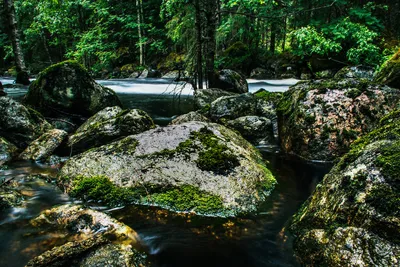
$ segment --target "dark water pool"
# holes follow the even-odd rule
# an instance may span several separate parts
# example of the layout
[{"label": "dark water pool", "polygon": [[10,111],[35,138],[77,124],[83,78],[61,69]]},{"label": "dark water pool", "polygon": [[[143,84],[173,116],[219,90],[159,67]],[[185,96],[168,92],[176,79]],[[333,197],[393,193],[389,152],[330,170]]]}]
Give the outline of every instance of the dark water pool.
[{"label": "dark water pool", "polygon": [[[187,214],[176,214],[152,207],[134,207],[108,211],[104,208],[106,212],[130,226],[139,234],[154,266],[298,266],[291,247],[291,239],[284,230],[285,224],[290,217],[296,212],[301,204],[311,193],[315,186],[329,170],[331,166],[326,164],[312,163],[307,163],[278,154],[262,151],[265,159],[270,162],[270,167],[277,177],[279,183],[271,196],[270,201],[262,207],[259,214],[252,217],[236,219],[201,218]],[[8,170],[0,171],[0,179],[16,176],[21,183],[20,191],[24,192],[28,201],[24,207],[3,212],[0,217],[0,266],[24,266],[29,259],[65,241],[63,233],[34,228],[29,225],[29,220],[37,215],[42,211],[61,204],[73,202],[53,184],[37,178],[27,179],[33,174],[41,174],[48,177],[54,176],[58,170],[26,162],[22,162],[11,166]]]}]

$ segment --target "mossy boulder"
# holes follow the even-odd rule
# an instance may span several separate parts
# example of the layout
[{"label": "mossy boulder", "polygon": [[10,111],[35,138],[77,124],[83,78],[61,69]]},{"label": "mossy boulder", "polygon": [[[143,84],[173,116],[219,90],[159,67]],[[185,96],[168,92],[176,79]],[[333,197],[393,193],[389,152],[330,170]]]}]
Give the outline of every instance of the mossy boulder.
[{"label": "mossy boulder", "polygon": [[138,133],[154,128],[155,126],[150,116],[144,111],[136,109],[132,109],[122,110],[119,106],[109,107],[102,110],[87,120],[84,124],[80,126],[74,134],[69,137],[68,142],[68,147],[72,150],[72,154],[80,153],[90,148],[101,146],[119,138]]},{"label": "mossy boulder", "polygon": [[53,129],[46,132],[37,139],[32,142],[19,156],[20,159],[28,160],[32,160],[40,162],[43,162],[49,159],[52,154],[61,144],[68,135],[65,131],[57,129]]},{"label": "mossy boulder", "polygon": [[18,148],[14,145],[5,139],[1,137],[0,138],[0,166],[1,166],[7,163],[13,159],[17,154]]},{"label": "mossy boulder", "polygon": [[194,100],[196,108],[203,110],[209,108],[212,102],[219,98],[219,97],[237,95],[234,93],[215,88],[211,88],[209,89],[199,89],[194,92]]},{"label": "mossy boulder", "polygon": [[384,84],[394,88],[400,89],[400,49],[393,57],[383,64],[383,65],[380,71],[376,74],[375,78],[375,82]]},{"label": "mossy boulder", "polygon": [[[139,246],[139,238],[136,232],[129,227],[111,218],[106,214],[75,205],[64,205],[53,209],[45,211],[39,216],[31,221],[31,225],[35,227],[46,227],[48,231],[65,232],[65,244],[53,248],[30,260],[26,266],[33,267],[46,266],[82,266],[86,267],[99,266],[150,266],[146,254],[138,251]],[[71,239],[75,241],[66,241]]]},{"label": "mossy boulder", "polygon": [[259,204],[267,199],[276,182],[270,171],[264,167],[261,156],[250,144],[237,134],[221,125],[201,122],[188,122],[147,131],[143,133],[129,136],[121,140],[88,151],[73,157],[68,161],[61,170],[58,177],[59,183],[71,195],[79,198],[99,200],[111,206],[136,203],[159,206],[171,210],[185,212],[192,212],[203,215],[226,216],[233,216],[243,213],[256,211]]},{"label": "mossy boulder", "polygon": [[400,95],[396,89],[374,84],[367,80],[349,79],[342,80],[321,80],[301,82],[289,89],[283,96],[278,105],[278,114],[279,136],[283,150],[309,160],[316,160],[331,161],[341,156],[348,151],[349,145],[361,135],[366,133],[373,129],[382,117],[395,107],[400,99]]},{"label": "mossy boulder", "polygon": [[0,135],[17,146],[19,148],[26,148],[30,143],[52,127],[44,118],[41,114],[34,110],[25,106],[14,100],[7,97],[0,97]]},{"label": "mossy boulder", "polygon": [[306,266],[398,266],[400,262],[400,188],[399,184],[400,170],[400,111],[396,110],[382,119],[377,129],[362,137],[353,143],[349,152],[345,154],[318,186],[313,194],[303,205],[291,222],[290,229],[295,235],[294,245],[296,253],[302,263]]},{"label": "mossy boulder", "polygon": [[248,85],[246,79],[240,74],[239,73],[229,69],[223,69],[217,73],[214,82],[209,86],[235,93],[247,93],[248,91]]},{"label": "mossy boulder", "polygon": [[75,123],[80,123],[82,118],[87,118],[95,114],[99,111],[110,106],[122,106],[115,92],[97,83],[92,79],[87,71],[78,63],[74,61],[65,61],[51,66],[40,73],[36,81],[31,84],[25,97],[24,102],[37,110],[47,117],[58,118],[69,118]]}]

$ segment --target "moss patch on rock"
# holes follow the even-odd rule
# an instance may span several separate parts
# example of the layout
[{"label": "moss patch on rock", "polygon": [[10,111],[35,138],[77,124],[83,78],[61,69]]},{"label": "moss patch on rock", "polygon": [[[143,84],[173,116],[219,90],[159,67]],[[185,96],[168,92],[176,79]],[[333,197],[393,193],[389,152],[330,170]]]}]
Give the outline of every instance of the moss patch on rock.
[{"label": "moss patch on rock", "polygon": [[149,205],[153,204],[171,210],[182,212],[194,211],[200,214],[214,214],[224,212],[224,206],[221,198],[199,190],[198,188],[188,185],[183,185],[179,187],[164,187],[152,185],[139,185],[135,187],[125,188],[119,187],[113,184],[110,179],[104,176],[96,176],[94,177],[79,177],[74,180],[74,185],[70,192],[72,197],[88,200],[98,200],[109,206],[117,206],[135,203]]}]

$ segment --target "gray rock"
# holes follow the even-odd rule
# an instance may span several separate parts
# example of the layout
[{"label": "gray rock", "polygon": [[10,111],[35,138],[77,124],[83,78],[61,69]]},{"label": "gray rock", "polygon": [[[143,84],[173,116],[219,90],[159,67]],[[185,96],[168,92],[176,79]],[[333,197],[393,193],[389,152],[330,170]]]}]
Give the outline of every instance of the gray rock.
[{"label": "gray rock", "polygon": [[234,93],[225,91],[220,89],[215,88],[211,88],[209,89],[199,89],[195,91],[194,96],[195,106],[199,109],[204,109],[208,107],[209,108],[212,102],[219,98],[219,97],[237,95]]},{"label": "gray rock", "polygon": [[221,97],[214,101],[211,105],[209,113],[211,118],[216,121],[223,119],[235,119],[239,117],[251,115],[255,115],[257,113],[256,108],[257,110],[257,98],[253,96],[250,92],[246,94],[237,95],[231,96]]},{"label": "gray rock", "polygon": [[[35,227],[49,227],[64,231],[68,230],[69,235],[84,236],[84,238],[72,238],[75,240],[53,248],[30,260],[26,266],[32,267],[47,266],[82,266],[86,267],[101,266],[149,266],[146,254],[138,252],[134,247],[138,248],[139,237],[134,230],[103,213],[74,205],[64,205],[44,212],[39,216],[31,221],[31,225]],[[68,241],[68,238],[63,239]]]},{"label": "gray rock", "polygon": [[214,84],[211,85],[212,87],[219,88],[223,90],[235,93],[247,93],[248,91],[248,85],[246,79],[240,74],[232,70],[226,69],[222,69],[224,70],[219,71],[216,78],[215,79]]},{"label": "gray rock", "polygon": [[251,141],[253,143],[257,144],[261,143],[266,144],[276,144],[273,131],[273,126],[272,121],[268,119],[263,117],[253,116],[243,116],[245,117],[240,117],[234,120],[227,121],[227,126],[236,130],[247,140]]},{"label": "gray rock", "polygon": [[209,119],[201,114],[201,113],[197,111],[193,111],[186,114],[179,116],[170,122],[174,125],[193,121],[209,122]]},{"label": "gray rock", "polygon": [[0,138],[0,166],[1,166],[9,162],[16,156],[18,148],[14,145],[5,139],[1,137]]},{"label": "gray rock", "polygon": [[[316,78],[319,79],[330,79],[334,77],[337,72],[337,70],[329,69],[327,70],[320,71],[315,73]],[[358,78],[356,77],[348,77],[351,78]],[[346,73],[343,74],[346,75]],[[341,77],[344,78],[346,77]]]},{"label": "gray rock", "polygon": [[146,131],[155,127],[153,122],[146,112],[137,109],[127,110],[122,110],[119,106],[107,107],[90,118],[82,125],[78,129],[73,135],[69,137],[68,146],[72,148],[72,153],[75,154],[82,152],[90,148],[101,146],[119,138]]},{"label": "gray rock", "polygon": [[17,146],[19,148],[24,148],[41,135],[48,130],[52,128],[50,124],[45,120],[41,114],[34,110],[26,107],[14,100],[7,97],[0,97],[0,113],[2,114],[0,117],[0,135]]},{"label": "gray rock", "polygon": [[250,78],[255,79],[272,79],[276,78],[275,70],[271,69],[256,68],[251,71]]},{"label": "gray rock", "polygon": [[32,142],[19,156],[20,159],[28,160],[32,160],[40,162],[46,161],[52,154],[61,144],[68,135],[65,131],[57,129],[53,129],[46,132],[37,139]]},{"label": "gray rock", "polygon": [[373,80],[374,76],[374,70],[372,67],[362,66],[348,66],[343,68],[336,73],[334,77],[336,79],[341,79],[354,78],[361,79],[359,78],[367,79],[371,81]]},{"label": "gray rock", "polygon": [[[222,125],[198,122],[191,122],[152,130],[139,134],[130,136],[123,139],[98,148],[93,149],[73,157],[64,165],[59,174],[59,180],[67,192],[73,196],[90,198],[104,201],[113,205],[132,203],[150,204],[177,211],[193,212],[199,214],[221,216],[232,216],[247,212],[256,211],[258,204],[267,199],[276,182],[270,171],[260,164],[261,156],[250,144],[237,134]],[[97,184],[111,188],[102,193],[96,192]]]},{"label": "gray rock", "polygon": [[372,130],[382,116],[386,114],[396,106],[400,98],[400,91],[384,86],[374,85],[368,80],[346,79],[342,80],[321,80],[302,82],[290,88],[284,95],[278,106],[278,119],[280,143],[285,152],[295,154],[308,160],[316,160],[331,161],[341,156],[348,151],[350,144],[360,136]]},{"label": "gray rock", "polygon": [[60,117],[77,118],[82,117],[87,118],[95,114],[106,107],[113,106],[121,106],[121,103],[114,91],[96,83],[82,66],[74,61],[66,61],[51,66],[40,73],[38,79],[31,84],[28,92],[24,99],[25,103],[33,107],[46,116],[56,118]]},{"label": "gray rock", "polygon": [[355,141],[350,151],[342,157],[338,163],[317,187],[315,191],[293,218],[289,228],[295,235],[294,247],[297,255],[303,265],[308,266],[398,266],[400,262],[400,190],[398,181],[400,176],[399,149],[400,111],[396,110],[381,120],[379,127],[372,132]]}]

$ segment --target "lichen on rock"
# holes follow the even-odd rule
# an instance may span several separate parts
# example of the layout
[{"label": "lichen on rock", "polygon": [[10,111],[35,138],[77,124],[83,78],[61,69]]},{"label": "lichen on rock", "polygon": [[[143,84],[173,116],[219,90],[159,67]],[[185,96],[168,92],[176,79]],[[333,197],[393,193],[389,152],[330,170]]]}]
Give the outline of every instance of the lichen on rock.
[{"label": "lichen on rock", "polygon": [[400,97],[398,90],[372,83],[367,80],[346,79],[342,80],[323,80],[300,82],[285,93],[278,105],[278,120],[280,140],[282,147],[286,152],[294,154],[309,160],[319,160],[330,161],[339,157],[348,151],[349,145],[361,135],[371,131],[381,118],[396,106]]},{"label": "lichen on rock", "polygon": [[296,235],[294,246],[297,254],[303,264],[308,265],[320,265],[335,266],[339,265],[352,266],[397,266],[400,262],[400,190],[399,184],[400,170],[399,158],[400,154],[400,114],[397,110],[382,118],[378,128],[354,142],[350,150],[338,163],[317,187],[315,191],[293,218],[289,229]]}]

